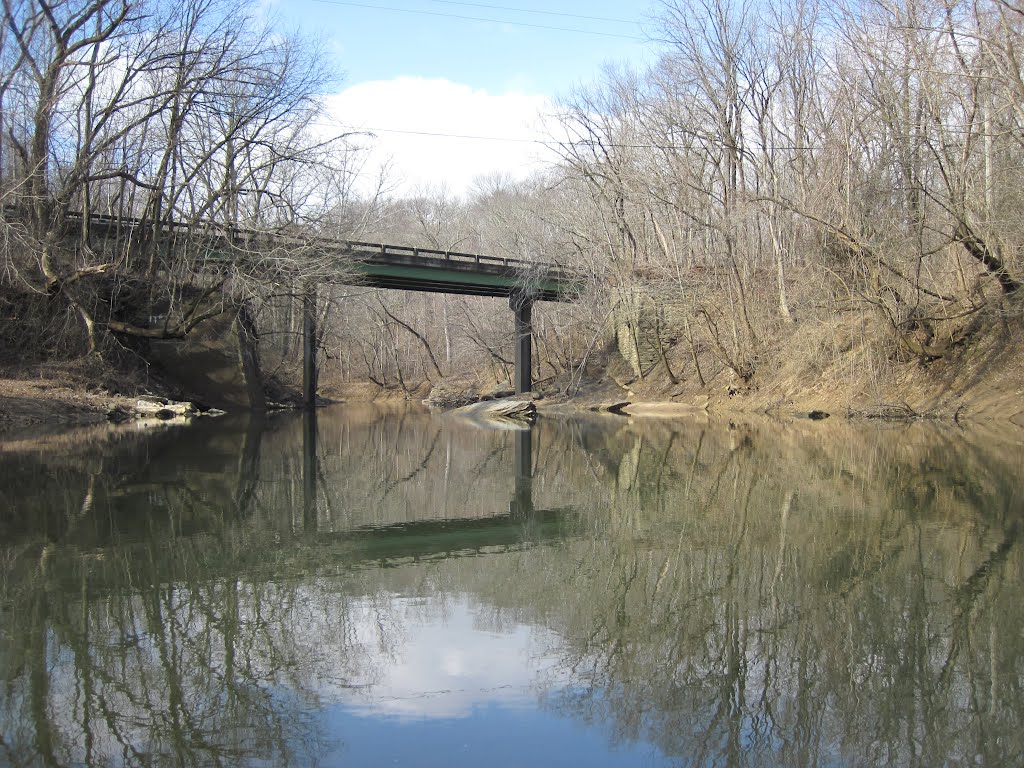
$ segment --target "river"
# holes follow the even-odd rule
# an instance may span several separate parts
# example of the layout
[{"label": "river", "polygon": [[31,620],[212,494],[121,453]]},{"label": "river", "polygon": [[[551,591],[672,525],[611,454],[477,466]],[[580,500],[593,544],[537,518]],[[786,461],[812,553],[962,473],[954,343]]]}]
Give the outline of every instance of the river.
[{"label": "river", "polygon": [[0,765],[711,766],[1019,765],[1024,751],[1024,480],[1023,431],[911,424],[709,419],[544,418],[530,431],[490,429],[413,409],[339,406],[319,411],[315,424],[296,413],[261,421],[225,418],[155,431],[109,430],[86,442],[53,440],[0,455]]}]

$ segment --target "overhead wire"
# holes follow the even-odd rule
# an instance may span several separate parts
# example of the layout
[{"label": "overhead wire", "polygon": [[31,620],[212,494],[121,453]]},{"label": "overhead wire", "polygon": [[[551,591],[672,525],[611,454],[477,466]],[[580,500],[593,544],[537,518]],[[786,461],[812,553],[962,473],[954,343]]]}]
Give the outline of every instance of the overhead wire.
[{"label": "overhead wire", "polygon": [[441,138],[446,138],[487,141],[506,143],[522,143],[552,145],[558,142],[547,141],[535,139],[474,135],[400,129],[378,128],[363,128],[362,132],[371,134],[378,133],[389,133]]},{"label": "overhead wire", "polygon": [[522,8],[471,2],[460,2],[456,0],[426,0],[430,2],[439,4],[472,7],[521,13],[563,17],[622,24],[636,25],[637,21],[635,20],[553,11]]},{"label": "overhead wire", "polygon": [[569,27],[563,27],[531,23],[527,22],[470,16],[432,11],[377,5],[368,3],[350,2],[346,0],[313,0],[317,2],[323,4],[420,15],[448,18],[537,29],[624,39],[646,42],[646,38],[639,36]]},{"label": "overhead wire", "polygon": [[[573,146],[601,146],[607,149],[633,149],[670,151],[681,148],[677,145],[652,143],[635,144],[582,139],[550,140],[510,137],[490,136],[404,129],[363,127],[353,130],[375,138],[374,134],[383,133],[438,138],[523,144],[532,144],[549,148],[563,148]],[[374,10],[423,15],[576,33],[597,35],[645,41],[643,37],[575,28],[553,26],[414,9],[392,7],[346,0],[312,0],[322,4],[369,9]],[[617,18],[524,8],[459,0],[425,0],[433,3],[480,8],[502,11],[563,17],[620,24],[639,24],[638,21]],[[789,147],[777,146],[773,149],[808,149],[808,147]],[[331,128],[335,126],[317,122],[320,127]]]},{"label": "overhead wire", "polygon": [[[389,128],[364,127],[353,130],[353,134],[363,134],[373,137],[378,133],[385,133],[428,137],[429,138],[442,138],[510,143],[534,144],[551,148],[582,146],[599,146],[606,149],[629,149],[675,151],[687,148],[684,144],[629,143],[591,139],[536,139],[451,133]],[[772,145],[771,149],[796,151],[818,149],[819,147],[806,145],[800,146],[780,145]],[[314,123],[321,127],[337,127],[321,122]]]}]

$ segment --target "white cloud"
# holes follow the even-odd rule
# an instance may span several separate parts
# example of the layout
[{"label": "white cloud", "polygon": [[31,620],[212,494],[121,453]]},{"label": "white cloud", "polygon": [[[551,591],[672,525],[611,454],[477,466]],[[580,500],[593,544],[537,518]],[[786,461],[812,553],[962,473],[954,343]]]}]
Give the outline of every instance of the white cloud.
[{"label": "white cloud", "polygon": [[[407,194],[418,188],[446,186],[450,193],[464,194],[475,176],[502,172],[519,179],[543,166],[546,149],[532,141],[544,139],[538,114],[550,104],[545,96],[518,91],[494,94],[442,79],[402,77],[393,80],[362,82],[328,98],[327,105],[331,122],[337,125],[373,133],[375,137],[362,142],[370,147],[369,168],[390,160],[398,194]],[[466,136],[511,139],[518,141],[501,141],[461,138]]]}]

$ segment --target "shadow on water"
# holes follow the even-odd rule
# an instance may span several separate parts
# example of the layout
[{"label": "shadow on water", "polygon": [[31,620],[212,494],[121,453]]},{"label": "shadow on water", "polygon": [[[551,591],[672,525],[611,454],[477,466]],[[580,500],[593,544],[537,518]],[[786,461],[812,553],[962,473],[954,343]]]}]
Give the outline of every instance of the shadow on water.
[{"label": "shadow on water", "polygon": [[756,765],[1010,764],[1024,751],[1024,621],[1020,601],[1024,564],[1020,545],[1024,451],[1019,433],[952,432],[929,424],[885,425],[688,421],[633,423],[623,419],[543,420],[530,431],[489,431],[413,410],[345,408],[257,421],[221,420],[157,434],[125,434],[103,446],[0,455],[0,764],[307,764],[353,750],[358,738],[323,714],[337,707],[377,713],[397,661],[437,626],[468,612],[492,637],[531,636],[533,652],[515,672],[544,716],[598,726],[611,756],[617,745],[648,744],[647,764]]}]

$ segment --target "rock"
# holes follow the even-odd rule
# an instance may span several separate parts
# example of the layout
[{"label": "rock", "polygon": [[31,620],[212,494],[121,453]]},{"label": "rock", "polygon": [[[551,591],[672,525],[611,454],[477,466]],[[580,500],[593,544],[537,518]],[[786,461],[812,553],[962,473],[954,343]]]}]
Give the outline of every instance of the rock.
[{"label": "rock", "polygon": [[[138,398],[131,408],[119,405],[108,411],[107,420],[116,424],[121,424],[131,422],[137,427],[143,427],[172,422],[177,423],[186,423],[193,417],[199,414],[193,403],[187,402],[176,402],[161,398],[148,396]],[[212,411],[210,415],[219,415]]]},{"label": "rock", "polygon": [[433,387],[428,397],[422,401],[427,406],[445,409],[451,409],[475,403],[481,399],[479,393],[469,388],[459,388],[441,381]]},{"label": "rock", "polygon": [[600,404],[592,407],[591,410],[595,412],[608,413],[618,415],[627,415],[623,409],[631,405],[631,401],[622,401],[605,404]]},{"label": "rock", "polygon": [[159,418],[165,420],[179,416],[191,416],[196,415],[198,409],[190,402],[177,403],[168,401],[163,403],[153,402],[149,400],[138,399],[134,409],[137,414]]},{"label": "rock", "polygon": [[536,415],[536,407],[532,401],[513,399],[503,399],[470,404],[455,409],[450,413],[474,420],[482,420],[500,423],[513,422],[513,425],[523,426],[531,424]]},{"label": "rock", "polygon": [[107,420],[115,424],[121,424],[132,420],[133,416],[132,412],[123,406],[118,405],[111,409],[107,414]]}]

